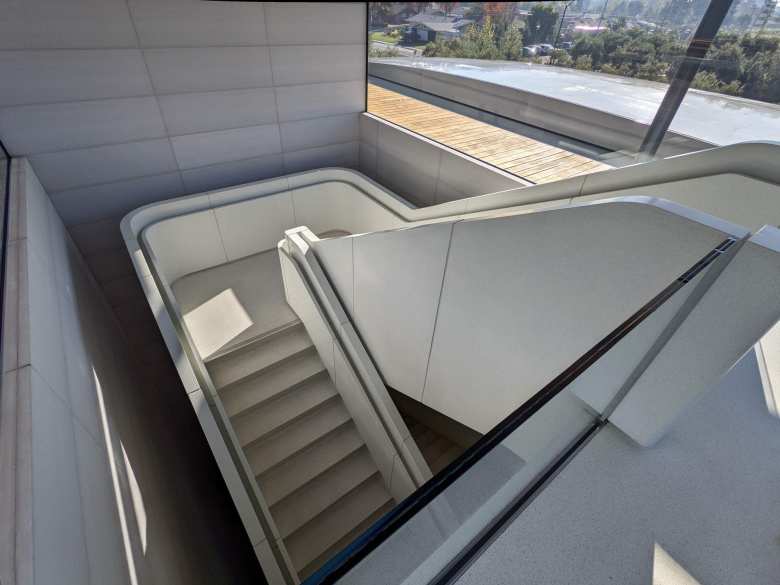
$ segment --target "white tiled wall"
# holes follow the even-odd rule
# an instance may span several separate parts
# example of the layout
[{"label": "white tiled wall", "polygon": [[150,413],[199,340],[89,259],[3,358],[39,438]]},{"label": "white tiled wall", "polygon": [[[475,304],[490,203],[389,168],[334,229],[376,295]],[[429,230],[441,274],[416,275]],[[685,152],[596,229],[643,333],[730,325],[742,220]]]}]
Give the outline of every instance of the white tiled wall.
[{"label": "white tiled wall", "polygon": [[[113,314],[40,182],[25,161],[16,161],[13,173],[3,340],[3,448],[0,452],[0,476],[15,478],[15,496],[6,483],[0,495],[0,511],[7,525],[3,527],[4,544],[13,553],[0,555],[0,579],[4,583],[26,583],[51,584],[74,585],[129,585],[133,583],[187,583],[236,582],[230,558],[219,559],[219,542],[230,532],[212,518],[192,519],[195,506],[201,515],[217,502],[195,497],[199,488],[184,471],[182,447],[170,436],[182,423],[164,404],[172,398],[142,374],[129,355],[127,343]],[[226,573],[220,576],[214,558]],[[197,445],[186,446],[197,454]]]},{"label": "white tiled wall", "polygon": [[[0,21],[0,137],[13,156],[27,156],[68,227],[122,216],[126,212],[150,201],[329,164],[358,167],[357,115],[365,109],[365,3],[275,3],[202,0],[70,0],[28,0],[2,7]],[[89,257],[98,249],[82,248]]]},{"label": "white tiled wall", "polygon": [[[26,0],[2,6],[0,19],[0,138],[13,156],[27,156],[57,210],[132,337],[150,353],[149,333],[156,331],[137,282],[133,280],[129,259],[118,235],[119,220],[126,212],[151,202],[323,166],[358,167],[358,117],[365,108],[365,3],[276,3],[199,0],[67,0]],[[167,359],[162,349],[155,359]]]}]

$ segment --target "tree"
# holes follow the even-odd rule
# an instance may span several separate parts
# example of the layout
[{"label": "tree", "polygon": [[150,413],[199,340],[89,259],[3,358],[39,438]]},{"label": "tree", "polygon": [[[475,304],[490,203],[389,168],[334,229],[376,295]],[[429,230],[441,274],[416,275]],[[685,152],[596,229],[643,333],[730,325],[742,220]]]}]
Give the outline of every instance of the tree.
[{"label": "tree", "polygon": [[727,84],[720,81],[717,76],[713,72],[705,71],[699,71],[694,78],[691,84],[692,88],[711,92],[722,93],[733,95],[739,95],[741,92],[741,85],[735,81]]},{"label": "tree", "polygon": [[465,17],[476,22],[481,22],[485,15],[484,3],[478,2],[468,8],[465,14]]},{"label": "tree", "polygon": [[742,75],[742,69],[744,60],[742,50],[736,38],[722,44],[717,44],[717,37],[716,40],[716,45],[710,48],[703,63],[699,66],[701,71],[709,71],[715,74],[719,80],[725,84],[738,80]]},{"label": "tree", "polygon": [[500,59],[500,53],[497,45],[495,31],[491,16],[486,16],[481,26],[470,26],[460,40],[460,43],[464,57],[478,59]]},{"label": "tree", "polygon": [[601,65],[604,48],[602,39],[598,37],[589,35],[582,35],[577,38],[571,51],[571,55],[575,62],[581,57],[588,56],[593,67],[597,68]]},{"label": "tree", "polygon": [[690,17],[691,9],[691,4],[690,0],[669,0],[660,11],[659,15],[663,25],[669,23],[680,25],[687,23]]},{"label": "tree", "polygon": [[384,25],[394,3],[390,2],[369,2],[370,18],[371,25]]},{"label": "tree", "polygon": [[610,15],[615,16],[625,16],[627,12],[627,2],[624,0],[620,0],[610,8],[608,8]]},{"label": "tree", "polygon": [[552,40],[556,24],[558,20],[558,13],[552,5],[546,4],[537,4],[531,10],[526,22],[526,42],[537,44],[540,43],[546,43]]},{"label": "tree", "polygon": [[506,29],[500,38],[499,49],[503,59],[510,60],[517,60],[522,56],[523,36],[521,30],[515,23],[511,23]]},{"label": "tree", "polygon": [[406,10],[407,14],[415,15],[424,12],[428,7],[432,3],[428,2],[405,2]]},{"label": "tree", "polygon": [[439,2],[439,6],[446,16],[450,15],[460,2]]},{"label": "tree", "polygon": [[575,64],[568,52],[562,49],[555,49],[552,53],[552,55],[550,63],[561,67],[571,67]]},{"label": "tree", "polygon": [[644,10],[645,6],[643,0],[630,0],[627,6],[626,11],[626,15],[632,18],[637,18]]},{"label": "tree", "polygon": [[585,70],[589,71],[593,70],[593,61],[589,55],[582,55],[575,60],[575,68],[579,70]]}]

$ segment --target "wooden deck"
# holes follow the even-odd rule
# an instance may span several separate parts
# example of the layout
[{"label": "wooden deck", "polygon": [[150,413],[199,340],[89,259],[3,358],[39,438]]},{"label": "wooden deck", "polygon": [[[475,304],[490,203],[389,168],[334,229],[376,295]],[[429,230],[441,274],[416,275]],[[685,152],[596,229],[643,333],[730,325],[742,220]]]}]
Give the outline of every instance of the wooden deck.
[{"label": "wooden deck", "polygon": [[368,88],[368,112],[468,155],[486,162],[533,183],[543,183],[612,168],[608,165],[594,160],[424,102],[369,83]]}]

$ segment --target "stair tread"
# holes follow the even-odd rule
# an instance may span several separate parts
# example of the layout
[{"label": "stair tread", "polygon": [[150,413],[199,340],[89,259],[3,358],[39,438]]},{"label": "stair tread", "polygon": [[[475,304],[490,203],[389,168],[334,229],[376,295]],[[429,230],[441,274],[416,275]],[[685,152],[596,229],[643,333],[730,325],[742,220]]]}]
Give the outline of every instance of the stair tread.
[{"label": "stair tread", "polygon": [[419,449],[422,451],[427,447],[436,441],[440,437],[432,429],[426,428],[424,432],[415,437],[415,441],[417,444]]},{"label": "stair tread", "polygon": [[298,323],[266,338],[261,339],[207,362],[207,368],[215,385],[218,389],[226,387],[312,347],[312,343],[302,324]]},{"label": "stair tread", "polygon": [[339,395],[327,373],[323,371],[305,381],[289,391],[281,393],[278,397],[263,403],[258,407],[243,412],[232,419],[232,423],[240,444],[245,446],[287,425],[323,403]]},{"label": "stair tread", "polygon": [[286,460],[268,472],[258,476],[257,479],[268,505],[272,506],[297,489],[316,477],[341,460],[363,447],[364,442],[353,423],[343,425],[316,441],[310,446],[291,456]]},{"label": "stair tread", "polygon": [[448,439],[439,435],[436,440],[430,443],[423,448],[422,451],[424,459],[428,462],[429,466],[433,464],[443,453],[449,449],[452,444],[452,442]]},{"label": "stair tread", "polygon": [[276,396],[324,370],[324,366],[315,350],[310,350],[301,355],[263,371],[259,375],[251,377],[218,391],[226,412],[232,418],[240,413],[272,399]]},{"label": "stair tread", "polygon": [[456,444],[451,444],[451,446],[445,451],[434,461],[429,465],[433,474],[436,474],[453,461],[463,452],[463,448]]},{"label": "stair tread", "polygon": [[299,529],[307,530],[305,525],[339,500],[379,473],[378,469],[367,448],[363,447],[346,458],[343,459],[272,507],[271,512],[282,537],[286,538]]},{"label": "stair tread", "polygon": [[311,445],[323,436],[351,420],[350,416],[340,399],[328,402],[280,430],[249,446],[244,450],[253,472],[257,476],[284,461],[299,451]]},{"label": "stair tread", "polygon": [[372,524],[378,520],[395,506],[395,502],[390,500],[364,520],[357,526],[307,565],[303,569],[297,570],[301,579],[306,579],[336,554],[342,550],[369,528]]},{"label": "stair tread", "polygon": [[384,505],[392,499],[385,487],[381,477],[378,476],[361,485],[355,490],[339,500],[285,540],[286,546],[294,567],[298,570],[305,567]]},{"label": "stair tread", "polygon": [[416,440],[424,435],[427,430],[425,426],[419,423],[414,423],[413,431],[410,428],[410,432],[415,439]]}]

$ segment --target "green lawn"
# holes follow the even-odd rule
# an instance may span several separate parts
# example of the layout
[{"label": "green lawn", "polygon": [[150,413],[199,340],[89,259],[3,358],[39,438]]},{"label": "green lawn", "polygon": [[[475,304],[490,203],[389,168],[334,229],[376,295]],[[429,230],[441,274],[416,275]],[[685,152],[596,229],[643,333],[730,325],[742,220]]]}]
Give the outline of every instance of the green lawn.
[{"label": "green lawn", "polygon": [[380,41],[385,42],[391,44],[397,44],[401,38],[388,35],[382,32],[372,32],[369,38],[373,41]]}]

